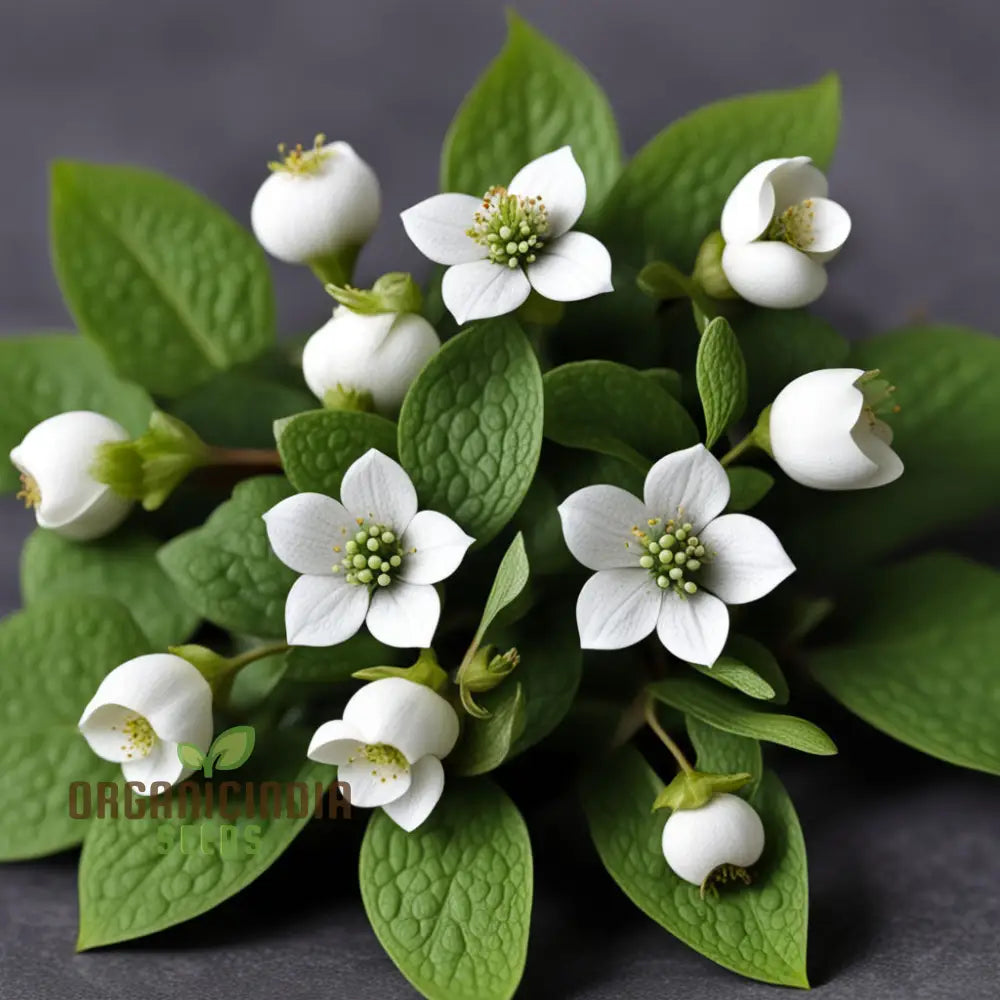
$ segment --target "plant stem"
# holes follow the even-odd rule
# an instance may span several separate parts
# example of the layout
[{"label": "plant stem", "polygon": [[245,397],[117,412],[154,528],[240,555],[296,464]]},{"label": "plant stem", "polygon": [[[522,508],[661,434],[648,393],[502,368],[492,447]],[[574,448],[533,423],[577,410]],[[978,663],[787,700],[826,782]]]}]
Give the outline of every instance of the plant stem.
[{"label": "plant stem", "polygon": [[756,446],[755,433],[752,431],[739,442],[724,455],[720,460],[721,465],[726,467],[745,452],[749,448]]},{"label": "plant stem", "polygon": [[229,659],[229,673],[234,674],[244,667],[251,663],[275,654],[287,651],[290,647],[287,642],[280,642],[256,648]]},{"label": "plant stem", "polygon": [[271,466],[282,467],[281,459],[278,451],[273,449],[244,449],[217,447],[210,447],[205,464],[212,466]]},{"label": "plant stem", "polygon": [[683,772],[687,774],[693,773],[694,769],[677,744],[662,727],[656,718],[655,709],[655,700],[651,695],[647,695],[645,703],[644,713],[646,722],[649,727],[665,745],[672,755]]}]

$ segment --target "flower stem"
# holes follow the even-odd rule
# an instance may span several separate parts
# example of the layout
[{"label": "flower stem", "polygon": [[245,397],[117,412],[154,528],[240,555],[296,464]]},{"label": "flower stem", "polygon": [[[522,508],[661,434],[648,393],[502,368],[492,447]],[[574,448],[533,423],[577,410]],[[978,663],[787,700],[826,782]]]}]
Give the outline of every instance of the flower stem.
[{"label": "flower stem", "polygon": [[287,642],[279,642],[253,649],[228,659],[229,674],[234,674],[249,664],[266,657],[287,651],[290,647]]},{"label": "flower stem", "polygon": [[655,710],[655,700],[651,695],[647,695],[645,703],[644,712],[646,722],[649,727],[665,745],[675,759],[681,770],[686,774],[694,773],[694,769],[677,744],[662,727],[656,717]]},{"label": "flower stem", "polygon": [[205,464],[211,466],[275,466],[280,468],[282,464],[279,452],[273,449],[244,449],[217,447],[210,447],[208,453]]},{"label": "flower stem", "polygon": [[726,467],[750,448],[756,446],[755,432],[753,430],[724,455],[720,460],[721,465]]}]

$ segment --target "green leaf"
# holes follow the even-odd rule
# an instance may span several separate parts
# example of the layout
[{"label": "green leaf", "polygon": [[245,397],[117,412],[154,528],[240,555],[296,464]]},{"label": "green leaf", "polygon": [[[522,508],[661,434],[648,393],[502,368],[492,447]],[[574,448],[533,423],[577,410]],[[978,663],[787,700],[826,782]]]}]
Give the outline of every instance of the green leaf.
[{"label": "green leaf", "polygon": [[747,368],[750,412],[755,414],[771,403],[780,391],[791,381],[804,373],[824,368],[842,367],[848,358],[849,344],[827,321],[804,310],[775,310],[744,307],[731,318]]},{"label": "green leaf", "polygon": [[441,190],[480,195],[493,185],[506,185],[523,166],[535,158],[569,144],[586,177],[589,205],[598,206],[619,173],[621,162],[620,142],[612,111],[602,90],[581,65],[512,12],[508,14],[509,30],[506,45],[465,99],[447,133],[442,153]]},{"label": "green leaf", "polygon": [[157,561],[158,541],[136,530],[125,528],[104,539],[83,544],[62,538],[53,532],[40,529],[29,535],[21,554],[21,590],[24,602],[28,607],[50,597],[73,594],[112,597],[128,607],[156,650],[183,643],[197,628],[200,616],[189,607]]},{"label": "green leaf", "polygon": [[723,654],[711,667],[692,664],[703,675],[717,681],[754,699],[763,700],[773,699],[775,694],[773,687],[753,670],[735,658]]},{"label": "green leaf", "polygon": [[516,599],[527,584],[530,572],[529,563],[525,549],[523,535],[519,532],[508,548],[499,566],[486,602],[480,622],[472,642],[472,648],[478,647],[487,631],[499,613]]},{"label": "green leaf", "polygon": [[835,147],[840,117],[839,82],[832,74],[802,89],[755,94],[717,103],[693,112],[665,129],[644,146],[626,166],[602,208],[597,233],[610,244],[615,263],[638,271],[649,259],[662,258],[689,272],[702,240],[718,226],[723,205],[734,186],[751,167],[770,157],[808,155],[821,167],[827,166]]},{"label": "green leaf", "polygon": [[72,847],[83,840],[88,821],[70,818],[66,799],[72,782],[113,781],[120,769],[95,756],[76,727],[80,717],[105,675],[118,664],[151,651],[146,639],[123,605],[107,597],[64,596],[39,603],[0,622],[0,798],[0,861],[39,857]]},{"label": "green leaf", "polygon": [[746,407],[748,388],[746,367],[739,344],[731,327],[725,318],[717,317],[708,324],[699,342],[696,365],[696,380],[705,416],[706,428],[705,447],[711,447],[733,423],[740,419]]},{"label": "green leaf", "polygon": [[740,635],[731,635],[726,645],[723,655],[710,667],[692,664],[703,675],[759,700],[768,700],[776,704],[786,704],[789,694],[788,686],[778,662],[768,649],[755,640]]},{"label": "green leaf", "polygon": [[54,265],[65,299],[82,332],[101,347],[118,372],[160,395],[177,396],[237,363],[254,358],[274,342],[274,302],[265,255],[250,234],[219,207],[183,185],[154,172],[60,160],[52,168],[51,217]]},{"label": "green leaf", "polygon": [[957,327],[929,326],[904,329],[855,345],[849,364],[865,370],[877,368],[897,387],[901,411],[887,417],[895,432],[893,447],[906,466],[903,475],[892,484],[872,490],[830,494],[808,491],[808,508],[801,489],[789,494],[790,517],[783,520],[781,538],[795,561],[826,581],[835,574],[856,576],[856,568],[937,530],[950,532],[1000,505],[1000,480],[996,456],[1000,454],[1000,339]]},{"label": "green leaf", "polygon": [[751,509],[765,497],[774,484],[774,478],[762,470],[749,466],[733,466],[726,469],[730,484],[730,498],[727,508],[727,512],[742,512]]},{"label": "green leaf", "polygon": [[218,770],[234,770],[246,762],[253,751],[255,743],[255,729],[248,725],[239,725],[227,729],[215,738],[206,757]]},{"label": "green leaf", "polygon": [[381,665],[400,666],[413,659],[408,652],[397,648],[384,646],[372,637],[367,631],[363,631],[335,647],[292,647],[286,654],[287,669],[283,679],[290,681],[312,683],[336,683],[349,680],[356,671]]},{"label": "green leaf", "polygon": [[234,371],[220,374],[204,385],[179,399],[170,408],[171,412],[193,428],[203,440],[212,445],[234,448],[269,448],[273,441],[273,425],[275,421],[313,408],[316,404],[315,397],[306,391],[251,372]]},{"label": "green leaf", "polygon": [[[68,334],[50,334],[3,339],[0,343],[0,397],[5,401],[0,413],[0,450],[5,456],[35,424],[58,413],[73,410],[90,410],[102,413],[118,421],[133,435],[145,430],[154,404],[144,390],[118,378],[98,349],[79,336]],[[0,491],[18,490],[18,472],[5,460],[0,465]]]},{"label": "green leaf", "polygon": [[691,716],[685,716],[685,725],[696,754],[696,766],[700,771],[719,772],[730,770],[751,774],[752,780],[738,792],[745,798],[749,798],[756,790],[764,773],[761,747],[757,740],[731,734],[718,729]]},{"label": "green leaf", "polygon": [[[630,462],[645,471],[652,462],[671,452],[697,443],[698,433],[686,410],[664,389],[660,377],[609,361],[596,360],[570,363],[551,370],[544,376],[545,400],[545,437],[565,446],[594,451]],[[623,400],[629,400],[629,406],[622,406]]]},{"label": "green leaf", "polygon": [[525,965],[533,886],[531,847],[525,823],[509,798],[488,779],[449,782],[431,817],[409,835],[380,810],[372,813],[360,854],[360,881],[363,904],[379,941],[410,983],[429,1000],[507,1000],[515,994]]},{"label": "green leaf", "polygon": [[246,480],[235,487],[231,499],[219,506],[204,525],[174,538],[159,550],[160,563],[187,603],[203,617],[223,628],[264,637],[285,637],[284,606],[289,589],[298,575],[279,561],[270,549],[262,514],[294,492],[283,477],[265,476]]},{"label": "green leaf", "polygon": [[461,776],[472,776],[484,774],[497,768],[511,755],[512,749],[522,732],[525,724],[525,698],[521,683],[513,681],[481,696],[478,700],[490,714],[484,718],[466,717],[460,741],[447,759],[449,771]]},{"label": "green leaf", "polygon": [[542,380],[535,354],[517,322],[508,316],[473,324],[444,345],[430,360],[411,386],[403,402],[398,428],[400,461],[413,480],[423,507],[449,514],[483,546],[514,516],[531,483],[541,449],[543,409]]},{"label": "green leaf", "polygon": [[[116,817],[93,820],[80,859],[79,887],[80,921],[78,951],[146,936],[203,914],[244,888],[272,865],[310,819],[317,802],[316,786],[326,787],[333,780],[335,769],[305,759],[306,740],[288,732],[276,734],[226,800],[227,819],[220,815],[219,794],[214,794],[211,814],[197,820],[190,815],[192,796],[182,796],[189,806],[186,817],[179,816],[182,794],[175,788],[168,797],[171,816],[129,818],[122,809]],[[246,789],[252,780],[258,790],[262,782],[277,782],[285,789],[293,782],[304,784],[304,795],[282,795],[275,815],[271,797],[267,801],[269,816],[261,816],[261,799],[248,811]],[[219,841],[228,827],[232,842]],[[200,844],[208,845],[209,853],[200,849]],[[289,797],[296,808],[288,808]]]},{"label": "green leaf", "polygon": [[692,677],[672,677],[652,683],[648,689],[656,698],[684,713],[729,733],[780,744],[812,754],[829,755],[838,752],[833,742],[817,725],[797,717],[774,713],[756,708],[739,695]]},{"label": "green leaf", "polygon": [[929,554],[855,581],[835,645],[811,651],[807,659],[813,675],[830,694],[870,724],[920,751],[962,766],[1000,775],[1000,738],[996,652],[1000,645],[1000,573],[949,554]]},{"label": "green leaf", "polygon": [[[749,800],[762,818],[766,836],[765,852],[753,870],[754,884],[721,891],[719,899],[701,898],[699,888],[681,880],[667,867],[660,844],[667,814],[649,810],[664,786],[639,753],[628,745],[587,776],[581,790],[590,832],[605,868],[626,894],[644,913],[693,949],[734,972],[769,983],[806,988],[806,941],[808,894],[805,848],[795,809],[775,774],[767,772]],[[719,768],[726,771],[740,770],[738,760]]]},{"label": "green leaf", "polygon": [[319,492],[339,498],[343,475],[352,463],[373,447],[391,457],[396,458],[396,427],[393,422],[374,413],[338,410],[313,410],[276,423],[275,435],[286,475],[298,492]]}]

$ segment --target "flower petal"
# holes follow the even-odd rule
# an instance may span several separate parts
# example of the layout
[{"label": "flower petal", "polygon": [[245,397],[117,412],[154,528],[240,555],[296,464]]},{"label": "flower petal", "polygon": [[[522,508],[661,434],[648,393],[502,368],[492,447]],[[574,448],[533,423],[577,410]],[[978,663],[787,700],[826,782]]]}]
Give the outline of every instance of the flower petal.
[{"label": "flower petal", "polygon": [[454,708],[443,698],[425,685],[398,676],[379,679],[365,684],[349,700],[344,710],[344,722],[363,735],[367,744],[383,743],[397,748],[412,764],[429,754],[442,759],[451,752],[459,736],[459,720]]},{"label": "flower petal", "polygon": [[419,511],[412,519],[402,536],[401,540],[404,551],[403,562],[399,572],[399,579],[414,584],[433,584],[445,579],[456,571],[469,547],[474,541],[450,518],[436,511]]},{"label": "flower petal", "polygon": [[905,470],[902,461],[891,448],[892,436],[891,427],[879,419],[872,425],[861,419],[852,432],[852,439],[870,460],[875,463],[876,469],[864,484],[867,489],[889,484],[899,478]]},{"label": "flower petal", "polygon": [[[90,471],[95,459],[97,449],[101,444],[129,440],[128,432],[116,422],[101,414],[89,411],[67,411],[48,418],[35,425],[10,453],[10,459],[17,469],[36,481],[41,497],[37,512],[39,524],[52,529],[59,529],[81,515],[109,491],[109,487],[95,480]],[[120,519],[129,508],[128,502],[116,497],[122,512]]]},{"label": "flower petal", "polygon": [[[141,656],[125,662],[111,671],[103,680],[82,714],[79,726],[89,743],[92,732],[100,725],[109,722],[116,713],[107,713],[106,706],[119,706],[145,718],[153,729],[158,740],[193,743],[203,751],[207,751],[212,735],[212,695],[210,686],[201,673],[190,662],[174,654],[158,653]],[[96,745],[91,744],[100,755],[104,756]]]},{"label": "flower petal", "polygon": [[558,508],[567,547],[579,562],[591,569],[635,568],[641,555],[631,531],[633,527],[644,526],[649,516],[643,503],[622,488],[611,485],[595,485],[578,490],[569,496]]},{"label": "flower petal", "polygon": [[342,576],[329,575],[323,576],[303,575],[293,584],[286,599],[285,616],[287,640],[290,644],[319,647],[337,645],[357,633],[365,619],[370,600],[369,590],[365,586],[348,584]]},{"label": "flower petal", "polygon": [[472,263],[465,263],[451,267],[445,273],[442,281],[441,292],[444,303],[460,325],[472,320],[495,317],[513,312],[525,301],[530,293],[531,287],[521,267],[510,268],[488,260],[478,260]]},{"label": "flower petal", "polygon": [[760,520],[744,514],[728,514],[714,520],[699,532],[699,538],[712,558],[705,563],[699,579],[709,590],[728,604],[743,604],[759,599],[774,589],[796,569],[774,532]]},{"label": "flower petal", "polygon": [[467,194],[445,193],[430,197],[402,212],[400,217],[407,234],[420,252],[436,263],[447,265],[455,265],[483,259],[487,257],[486,249],[466,233],[474,225],[474,215],[481,207],[481,199]]},{"label": "flower petal", "polygon": [[574,157],[570,146],[566,145],[552,152],[542,155],[520,169],[508,186],[508,192],[525,197],[539,197],[544,203],[548,217],[548,239],[555,239],[570,230],[583,212],[586,202],[586,181],[582,171]]},{"label": "flower petal", "polygon": [[412,780],[410,767],[403,768],[398,765],[373,763],[363,757],[338,766],[337,778],[339,782],[345,782],[349,787],[349,797],[351,805],[363,808],[371,808],[382,806],[405,794]]},{"label": "flower petal", "polygon": [[755,240],[763,234],[774,216],[775,206],[775,191],[771,181],[772,174],[779,168],[790,162],[788,158],[775,158],[760,162],[744,175],[731,191],[723,208],[720,225],[721,232],[727,244],[743,244]]},{"label": "flower petal", "polygon": [[430,815],[443,793],[445,779],[443,767],[439,758],[429,755],[417,761],[411,768],[411,782],[408,790],[401,796],[383,805],[383,811],[405,831],[410,832],[420,826]]},{"label": "flower petal", "polygon": [[632,569],[601,569],[587,580],[579,595],[576,610],[581,649],[618,649],[634,645],[650,634],[655,626],[663,594],[647,571],[638,567]]},{"label": "flower petal", "polygon": [[359,746],[366,743],[359,730],[342,719],[327,721],[317,729],[310,742],[307,753],[309,759],[322,763],[334,765],[346,764],[349,758],[356,756]]},{"label": "flower petal", "polygon": [[851,219],[846,210],[837,203],[828,199],[819,197],[808,199],[808,207],[811,214],[810,225],[811,229],[808,245],[803,245],[803,250],[816,260],[815,255],[827,260],[843,246],[851,230]]},{"label": "flower petal", "polygon": [[[149,754],[144,757],[135,757],[122,763],[122,772],[126,781],[142,783],[144,791],[137,794],[150,794],[154,782],[164,782],[173,785],[191,775],[195,770],[182,764],[177,753],[178,742],[158,740]],[[206,745],[202,750],[208,750]]]},{"label": "flower petal", "polygon": [[791,158],[772,172],[769,179],[775,194],[774,214],[779,215],[791,206],[811,198],[825,198],[828,192],[828,182],[824,173],[813,165],[809,157],[800,156]]},{"label": "flower petal", "polygon": [[691,522],[698,535],[704,526],[724,509],[730,498],[730,486],[727,474],[717,459],[703,445],[699,444],[686,449],[671,453],[654,464],[647,475],[644,486],[645,505],[651,515]]},{"label": "flower petal", "polygon": [[725,246],[721,262],[725,275],[735,291],[747,301],[766,308],[783,309],[798,308],[809,304],[821,296],[827,285],[827,276],[824,268],[806,254],[783,242],[770,241]]},{"label": "flower petal", "polygon": [[805,486],[826,490],[861,489],[891,481],[902,473],[902,463],[891,449],[883,431],[881,440],[873,444],[868,443],[873,431],[867,420],[861,418],[864,396],[855,383],[864,371],[854,368],[816,370],[798,377],[782,389],[772,405],[769,426],[772,451],[776,462],[791,479]]},{"label": "flower petal", "polygon": [[323,494],[310,492],[297,494],[281,501],[263,515],[270,545],[275,554],[285,565],[301,574],[331,575],[333,566],[342,559],[336,548],[347,542],[356,530],[356,523],[341,503]]},{"label": "flower petal", "polygon": [[411,479],[399,463],[376,449],[371,449],[349,466],[344,475],[341,487],[341,501],[353,517],[376,522],[391,528],[401,536],[417,511],[417,495]]},{"label": "flower petal", "polygon": [[729,633],[729,614],[725,604],[715,596],[702,589],[694,594],[683,597],[671,591],[665,594],[657,623],[657,633],[661,642],[671,654],[687,662],[707,666],[712,665],[721,654]]},{"label": "flower petal", "polygon": [[569,232],[546,245],[539,253],[536,262],[526,265],[526,274],[533,288],[544,297],[556,301],[575,301],[612,291],[610,255],[604,245],[592,236],[577,232]]},{"label": "flower petal", "polygon": [[424,648],[430,646],[440,617],[440,598],[433,586],[408,583],[400,579],[394,581],[387,587],[378,587],[374,592],[367,618],[368,629],[377,640],[387,645],[402,648]]}]

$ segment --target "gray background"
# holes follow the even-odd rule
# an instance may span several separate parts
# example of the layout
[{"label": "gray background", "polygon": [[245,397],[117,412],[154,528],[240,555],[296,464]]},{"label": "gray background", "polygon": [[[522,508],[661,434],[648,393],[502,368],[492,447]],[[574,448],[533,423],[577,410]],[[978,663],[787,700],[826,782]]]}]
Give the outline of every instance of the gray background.
[{"label": "gray background", "polygon": [[[351,141],[379,172],[387,205],[382,226],[362,260],[359,278],[424,265],[394,219],[397,211],[435,191],[441,137],[462,95],[503,41],[502,6],[473,0],[343,3],[306,0],[166,3],[42,0],[16,6],[7,0],[0,17],[0,332],[68,325],[48,263],[46,236],[46,162],[59,156],[150,165],[193,184],[243,220],[276,141],[308,139],[318,130]],[[853,213],[854,231],[820,307],[849,336],[862,336],[921,315],[994,330],[996,166],[1000,160],[998,18],[992,3],[846,0],[560,2],[521,2],[520,12],[585,62],[610,95],[629,152],[670,120],[699,104],[743,91],[800,84],[836,68],[844,82],[844,123],[831,190]],[[821,997],[996,998],[1000,883],[996,781],[936,764],[854,724],[834,710],[824,721],[847,752],[833,761],[775,759],[799,806],[810,852],[812,885],[811,977]],[[74,856],[0,869],[0,1000],[134,997],[404,997],[412,995],[368,931],[357,897],[350,831],[329,843],[312,832],[247,892],[206,918],[132,945],[76,958]],[[587,854],[576,814],[555,802],[532,813],[540,881],[525,997],[765,997],[774,990],[733,977],[689,951],[631,908]],[[279,264],[274,268],[284,329],[307,330],[329,306],[310,276]],[[16,557],[31,521],[9,499],[0,505],[0,611],[16,607]]]}]

